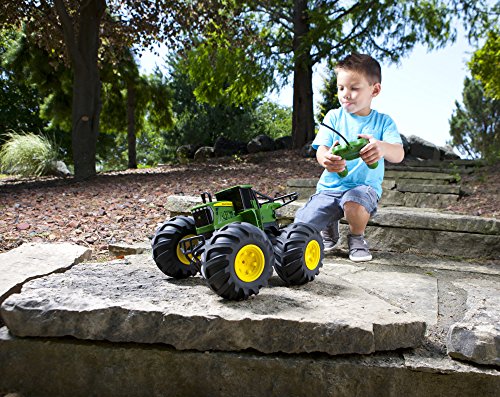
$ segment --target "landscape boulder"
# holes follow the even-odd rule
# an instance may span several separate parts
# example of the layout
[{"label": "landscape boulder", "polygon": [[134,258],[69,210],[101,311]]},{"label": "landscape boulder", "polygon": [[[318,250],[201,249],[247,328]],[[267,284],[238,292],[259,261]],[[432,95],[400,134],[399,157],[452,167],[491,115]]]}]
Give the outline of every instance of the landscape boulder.
[{"label": "landscape boulder", "polygon": [[456,154],[451,146],[452,145],[447,145],[439,147],[438,148],[440,152],[440,160],[454,160],[461,159],[459,158],[461,157]]},{"label": "landscape boulder", "polygon": [[70,170],[69,170],[67,166],[64,162],[59,160],[60,161],[53,161],[52,166],[52,170],[51,168],[50,174],[61,177],[65,177],[73,175],[72,174]]},{"label": "landscape boulder", "polygon": [[193,159],[196,151],[198,148],[198,146],[191,144],[186,144],[188,145],[183,145],[178,147],[176,151],[176,155],[179,162],[182,163],[186,163],[189,159]]},{"label": "landscape boulder", "polygon": [[220,137],[215,141],[214,148],[214,153],[216,157],[229,156],[237,154],[247,154],[248,152],[247,147],[247,143],[240,141],[232,140],[224,137]]},{"label": "landscape boulder", "polygon": [[441,155],[439,150],[437,146],[415,135],[411,135],[408,139],[410,146],[410,150],[409,155],[413,157],[418,158],[425,160],[440,160]]},{"label": "landscape boulder", "polygon": [[215,156],[213,147],[206,146],[202,146],[195,152],[194,157],[195,161],[200,161],[205,160],[209,158],[213,158]]},{"label": "landscape boulder", "polygon": [[283,137],[276,138],[275,141],[275,146],[277,150],[286,149],[288,150],[293,148],[293,140],[291,136],[281,136]]},{"label": "landscape boulder", "polygon": [[301,149],[300,153],[302,157],[307,158],[314,158],[316,155],[316,151],[312,146],[312,141],[307,143],[301,148]]},{"label": "landscape boulder", "polygon": [[274,140],[270,137],[266,135],[262,134],[252,139],[247,145],[248,153],[252,153],[272,151],[276,148]]},{"label": "landscape boulder", "polygon": [[400,135],[403,144],[404,154],[405,152],[405,157],[409,154],[410,150],[411,149],[410,144],[408,140],[405,135],[401,134]]}]

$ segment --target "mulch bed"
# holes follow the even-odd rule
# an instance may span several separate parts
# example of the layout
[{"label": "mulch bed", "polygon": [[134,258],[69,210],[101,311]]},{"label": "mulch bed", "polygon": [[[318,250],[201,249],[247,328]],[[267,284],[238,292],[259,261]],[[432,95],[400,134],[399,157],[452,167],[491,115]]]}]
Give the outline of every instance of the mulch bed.
[{"label": "mulch bed", "polygon": [[[104,173],[86,181],[78,182],[71,178],[63,179],[46,177],[33,180],[25,179],[5,178],[0,180],[0,252],[9,250],[27,242],[71,242],[91,247],[97,257],[108,253],[108,244],[118,242],[132,243],[145,241],[168,216],[164,207],[167,197],[174,194],[198,195],[205,190],[212,193],[237,184],[250,184],[258,191],[271,196],[285,193],[287,179],[318,177],[322,171],[315,159],[302,157],[295,151],[284,150],[273,152],[214,159],[198,164],[163,166],[149,169]],[[500,172],[493,166],[480,174],[464,177],[462,184],[471,194],[449,209],[456,212],[482,216],[499,217]]]}]

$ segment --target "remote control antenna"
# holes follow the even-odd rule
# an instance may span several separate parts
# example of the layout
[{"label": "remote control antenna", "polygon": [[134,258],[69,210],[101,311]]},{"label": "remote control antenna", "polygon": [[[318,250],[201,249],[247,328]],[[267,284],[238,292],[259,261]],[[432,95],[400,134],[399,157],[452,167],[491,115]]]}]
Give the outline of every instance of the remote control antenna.
[{"label": "remote control antenna", "polygon": [[350,144],[344,136],[339,132],[333,128],[327,125],[322,122],[319,124],[333,131],[334,132],[344,140],[348,146],[352,146]]}]

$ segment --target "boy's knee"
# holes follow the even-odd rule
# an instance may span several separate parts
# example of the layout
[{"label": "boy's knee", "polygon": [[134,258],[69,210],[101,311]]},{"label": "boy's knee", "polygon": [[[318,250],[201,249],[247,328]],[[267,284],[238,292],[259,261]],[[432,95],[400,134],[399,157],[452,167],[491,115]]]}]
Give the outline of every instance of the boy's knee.
[{"label": "boy's knee", "polygon": [[353,201],[346,201],[344,204],[344,211],[346,214],[351,213],[355,214],[356,213],[364,213],[369,214],[368,210],[361,204],[357,202]]}]

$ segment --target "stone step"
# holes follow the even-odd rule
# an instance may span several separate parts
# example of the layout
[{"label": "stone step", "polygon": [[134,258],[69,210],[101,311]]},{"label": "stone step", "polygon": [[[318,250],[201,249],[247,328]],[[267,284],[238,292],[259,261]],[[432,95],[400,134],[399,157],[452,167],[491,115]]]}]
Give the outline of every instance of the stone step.
[{"label": "stone step", "polygon": [[[12,295],[3,302],[0,313],[10,332],[17,336],[55,337],[72,336],[78,339],[170,345],[179,350],[239,351],[251,349],[264,353],[301,353],[322,352],[330,355],[347,354],[362,354],[420,346],[425,331],[425,317],[405,311],[351,283],[335,277],[335,268],[325,266],[321,278],[300,288],[287,288],[279,278],[273,278],[271,287],[262,289],[257,298],[242,302],[226,302],[211,291],[200,276],[184,280],[172,280],[160,272],[148,255],[140,263],[125,263],[78,265],[62,274],[56,274],[26,283],[21,293]],[[414,276],[414,283],[422,283],[420,291],[435,292],[435,280]]]},{"label": "stone step", "polygon": [[[61,272],[69,268],[75,264],[90,259],[92,251],[88,248],[68,243],[46,244],[48,243],[26,243],[15,249],[0,254],[0,305],[9,296],[20,291],[23,284],[29,280],[56,272]],[[0,317],[0,327],[2,324]]]},{"label": "stone step", "polygon": [[44,397],[70,396],[74,397],[109,396],[141,397],[147,396],[192,397],[208,396],[217,397],[237,396],[254,397],[299,397],[322,396],[350,397],[355,396],[386,397],[417,397],[496,396],[500,386],[500,371],[460,363],[448,358],[422,356],[409,351],[382,353],[371,356],[319,356],[315,354],[289,355],[266,355],[253,352],[218,352],[178,351],[168,346],[158,345],[125,344],[106,342],[84,342],[71,339],[48,338],[20,338],[10,335],[5,327],[0,329],[0,365],[2,372],[0,379],[0,392],[17,391],[14,395]]},{"label": "stone step", "polygon": [[382,254],[367,264],[354,264],[342,256],[328,256],[320,273],[314,281],[303,286],[287,287],[275,275],[255,298],[240,302],[224,301],[212,292],[199,276],[181,280],[170,279],[158,270],[152,261],[150,252],[107,263],[86,263],[75,265],[64,273],[55,273],[24,283],[22,290],[6,299],[0,311],[7,327],[0,328],[0,392],[15,391],[27,396],[88,395],[91,386],[92,395],[123,395],[222,396],[241,394],[252,396],[368,395],[373,396],[416,396],[495,395],[500,384],[498,339],[500,318],[500,266],[485,267],[468,262],[466,271],[454,260],[399,254]]},{"label": "stone step", "polygon": [[479,168],[485,165],[485,162],[481,160],[467,160],[463,159],[447,160],[412,160],[404,159],[403,162],[396,164],[385,162],[385,166],[386,170],[398,170],[413,171],[417,172],[421,171],[454,173],[465,174],[471,173],[475,171]]},{"label": "stone step", "polygon": [[[500,258],[500,221],[495,219],[446,213],[434,209],[395,207],[381,207],[369,223],[365,233],[373,250],[417,253],[468,258]],[[164,206],[171,216],[180,215],[188,215],[191,208],[201,202],[201,198],[190,196],[170,196]],[[283,225],[293,222],[296,211],[306,202],[302,201],[296,201],[285,206],[277,211],[278,218]],[[339,248],[346,248],[344,238]],[[344,221],[343,234],[346,234],[346,226]]]},{"label": "stone step", "polygon": [[[459,200],[461,192],[460,186],[456,180],[456,176],[440,172],[413,172],[401,170],[389,170],[385,172],[385,178],[382,185],[383,191],[379,204],[381,206],[397,206],[444,209],[454,204]],[[299,178],[287,180],[287,192],[298,192],[300,199],[306,199],[316,192],[317,178]]]}]

